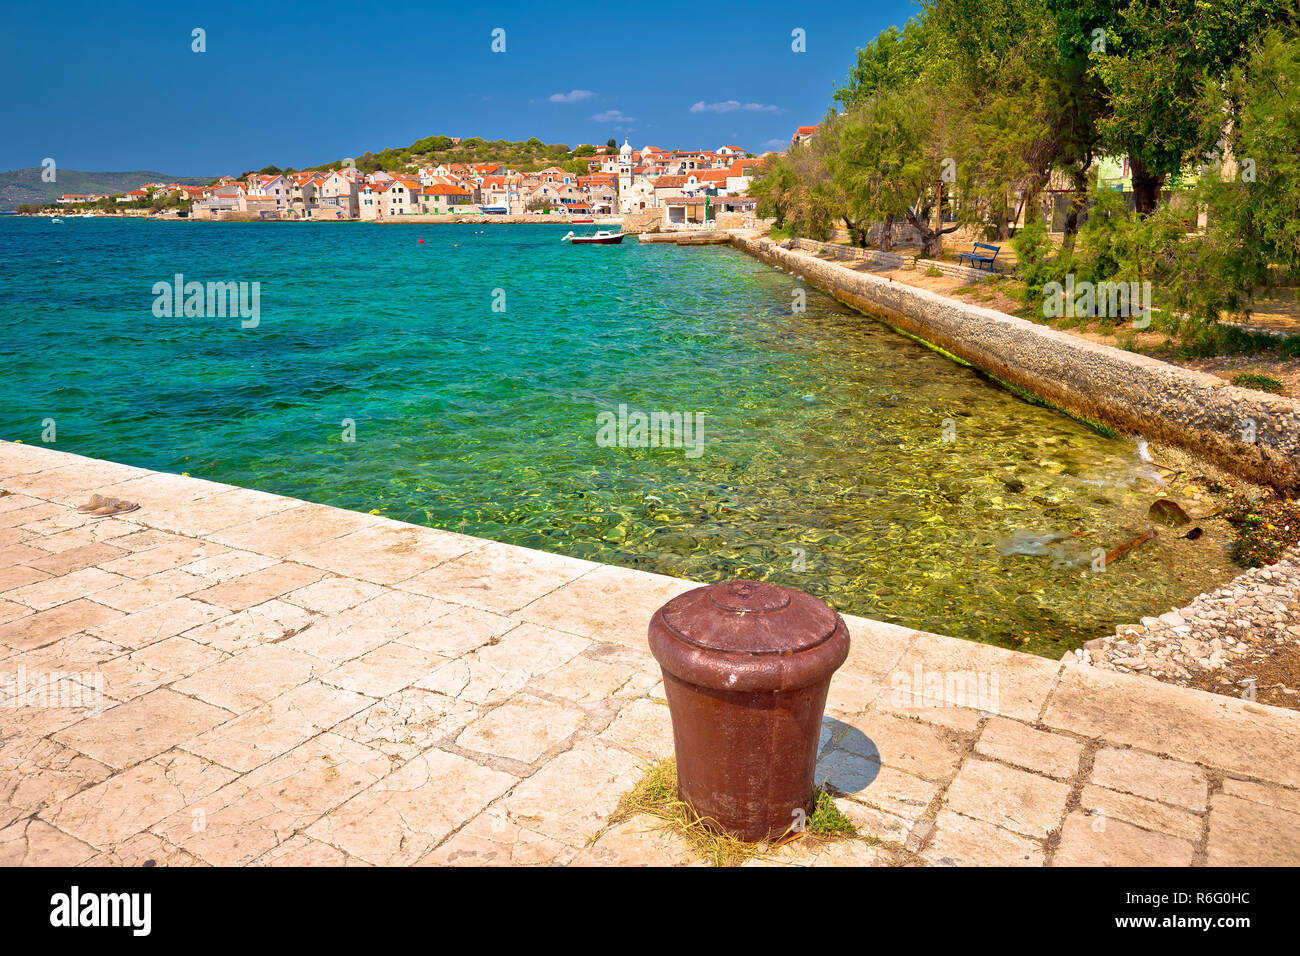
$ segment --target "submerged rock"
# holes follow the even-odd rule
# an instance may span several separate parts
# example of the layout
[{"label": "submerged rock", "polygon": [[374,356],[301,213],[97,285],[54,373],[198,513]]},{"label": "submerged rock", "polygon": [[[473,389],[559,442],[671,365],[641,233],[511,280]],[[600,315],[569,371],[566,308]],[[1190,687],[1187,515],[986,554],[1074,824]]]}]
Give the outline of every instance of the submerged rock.
[{"label": "submerged rock", "polygon": [[1189,523],[1190,519],[1182,507],[1175,501],[1166,498],[1159,499],[1150,506],[1148,514],[1150,519],[1170,527],[1176,527]]},{"label": "submerged rock", "polygon": [[1027,529],[1018,529],[1011,537],[1000,542],[996,545],[998,552],[1005,556],[1020,555],[1039,557],[1045,557],[1052,554],[1051,545],[1069,537],[1066,533],[1053,532],[1045,533],[1034,532]]}]

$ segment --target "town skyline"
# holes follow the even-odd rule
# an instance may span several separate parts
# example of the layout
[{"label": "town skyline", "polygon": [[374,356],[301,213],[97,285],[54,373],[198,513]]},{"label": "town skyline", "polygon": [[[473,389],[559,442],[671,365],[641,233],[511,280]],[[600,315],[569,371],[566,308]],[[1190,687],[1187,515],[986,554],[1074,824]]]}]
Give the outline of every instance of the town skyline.
[{"label": "town skyline", "polygon": [[[386,167],[371,159],[364,170],[352,161],[298,172],[270,167],[233,176],[227,174],[204,186],[152,181],[121,194],[65,194],[43,206],[47,214],[76,206],[88,214],[158,215],[217,220],[242,219],[383,220],[416,216],[522,216],[555,212],[572,216],[661,215],[665,224],[700,225],[715,221],[719,211],[748,217],[756,201],[747,195],[750,184],[766,161],[733,144],[709,149],[667,151],[650,146],[634,150],[626,138],[621,148],[585,146],[563,162],[525,173],[505,162],[443,159],[404,157]],[[790,143],[807,141],[818,128],[798,126]],[[22,204],[18,213],[40,213],[38,205]]]}]

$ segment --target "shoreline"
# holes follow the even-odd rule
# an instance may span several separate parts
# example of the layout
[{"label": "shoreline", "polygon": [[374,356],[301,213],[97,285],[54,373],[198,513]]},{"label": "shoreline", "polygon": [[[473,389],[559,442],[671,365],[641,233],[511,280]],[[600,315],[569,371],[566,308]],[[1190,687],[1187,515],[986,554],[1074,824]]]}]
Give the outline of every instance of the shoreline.
[{"label": "shoreline", "polygon": [[618,215],[598,217],[572,217],[568,215],[523,214],[519,215],[459,214],[416,215],[375,219],[281,218],[240,218],[218,219],[188,216],[133,215],[124,213],[96,213],[90,216],[56,211],[49,212],[4,214],[16,218],[100,219],[241,224],[285,224],[346,223],[372,225],[411,224],[451,224],[462,225],[485,224],[510,225],[621,225],[626,217]]}]

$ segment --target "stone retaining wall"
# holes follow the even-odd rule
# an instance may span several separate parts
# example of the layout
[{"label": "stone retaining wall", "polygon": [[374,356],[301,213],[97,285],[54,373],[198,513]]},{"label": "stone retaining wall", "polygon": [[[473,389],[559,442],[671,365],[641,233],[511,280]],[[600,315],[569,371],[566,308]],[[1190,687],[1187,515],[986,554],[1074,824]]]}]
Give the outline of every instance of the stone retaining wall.
[{"label": "stone retaining wall", "polygon": [[655,233],[642,233],[637,240],[642,243],[664,243],[680,245],[726,244],[732,239],[732,233],[721,230],[699,230],[683,230]]},{"label": "stone retaining wall", "polygon": [[963,303],[929,291],[780,247],[770,240],[733,236],[733,245],[763,261],[800,276],[854,308],[881,316],[898,328],[943,349],[1078,416],[1182,447],[1241,477],[1291,493],[1300,492],[1300,406],[1294,400],[1232,386],[1217,377],[1103,345],[980,306]]},{"label": "stone retaining wall", "polygon": [[663,227],[663,209],[657,209],[636,210],[622,215],[621,231],[626,234],[640,234],[657,231]]}]

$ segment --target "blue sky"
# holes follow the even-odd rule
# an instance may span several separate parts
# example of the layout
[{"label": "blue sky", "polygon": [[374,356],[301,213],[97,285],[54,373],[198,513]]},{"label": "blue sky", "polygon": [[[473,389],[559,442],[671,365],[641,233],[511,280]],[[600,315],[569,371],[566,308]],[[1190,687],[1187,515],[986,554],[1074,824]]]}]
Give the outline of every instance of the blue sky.
[{"label": "blue sky", "polygon": [[[318,0],[312,3],[172,3],[63,2],[10,8],[0,43],[0,169],[36,166],[50,156],[63,168],[90,170],[152,169],[176,175],[214,175],[270,165],[302,167],[438,134],[577,143],[629,136],[634,144],[669,148],[738,145],[758,152],[788,141],[794,126],[818,122],[861,46],[890,24],[900,24],[917,9],[910,0],[800,4],[757,0],[746,3],[666,5],[625,3],[505,2],[483,5]],[[806,31],[806,53],[792,52],[792,30]],[[192,52],[194,28],[206,30],[206,53]],[[492,53],[493,30],[505,30],[505,53]]]}]

